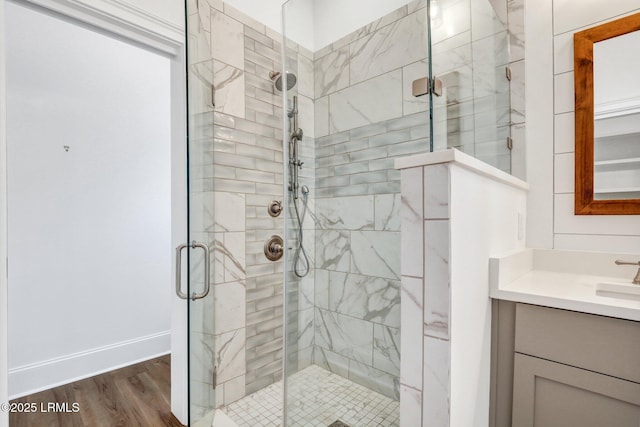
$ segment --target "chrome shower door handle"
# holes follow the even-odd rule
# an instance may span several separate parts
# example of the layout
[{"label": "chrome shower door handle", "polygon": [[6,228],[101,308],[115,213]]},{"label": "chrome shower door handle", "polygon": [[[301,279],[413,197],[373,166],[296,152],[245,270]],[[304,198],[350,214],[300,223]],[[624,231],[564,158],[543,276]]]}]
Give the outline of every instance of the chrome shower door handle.
[{"label": "chrome shower door handle", "polygon": [[182,274],[181,261],[182,250],[189,246],[186,244],[180,244],[176,249],[176,268],[175,287],[175,291],[177,296],[182,299],[187,299],[188,297],[186,293],[182,292],[181,285],[181,278]]},{"label": "chrome shower door handle", "polygon": [[193,292],[191,298],[194,301],[198,299],[202,299],[208,295],[210,291],[210,253],[209,248],[206,244],[193,241],[191,247],[192,249],[199,248],[203,249],[204,253],[204,289],[202,293]]},{"label": "chrome shower door handle", "polygon": [[190,298],[194,301],[206,297],[210,291],[210,254],[209,247],[205,244],[193,241],[191,245],[185,244],[179,245],[176,249],[176,266],[175,291],[177,296],[182,299],[187,299],[188,295],[182,291],[181,280],[181,269],[182,271],[181,262],[182,250],[190,246],[192,249],[199,248],[203,249],[204,253],[204,270],[205,268],[204,277],[204,290],[200,293],[193,292]]}]

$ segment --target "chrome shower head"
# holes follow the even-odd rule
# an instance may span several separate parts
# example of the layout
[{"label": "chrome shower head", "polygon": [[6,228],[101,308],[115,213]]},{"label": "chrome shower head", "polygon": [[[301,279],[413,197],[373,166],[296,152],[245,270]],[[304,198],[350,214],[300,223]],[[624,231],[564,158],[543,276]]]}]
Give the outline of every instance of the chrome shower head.
[{"label": "chrome shower head", "polygon": [[[282,74],[279,72],[275,72],[273,71],[268,74],[276,90],[281,92],[283,88],[282,78]],[[295,74],[287,72],[286,74],[287,78],[287,90],[292,89],[295,85],[297,81],[297,78]]]},{"label": "chrome shower head", "polygon": [[302,185],[301,190],[302,194],[306,196],[310,191],[308,186],[306,185]]}]

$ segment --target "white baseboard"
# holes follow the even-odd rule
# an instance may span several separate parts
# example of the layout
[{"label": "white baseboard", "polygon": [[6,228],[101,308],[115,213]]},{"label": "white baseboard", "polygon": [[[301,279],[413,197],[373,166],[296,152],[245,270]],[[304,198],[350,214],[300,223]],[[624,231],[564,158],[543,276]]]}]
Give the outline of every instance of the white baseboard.
[{"label": "white baseboard", "polygon": [[134,339],[35,363],[15,368],[9,370],[9,399],[13,399],[93,376],[170,353],[170,330],[156,334],[149,335]]}]

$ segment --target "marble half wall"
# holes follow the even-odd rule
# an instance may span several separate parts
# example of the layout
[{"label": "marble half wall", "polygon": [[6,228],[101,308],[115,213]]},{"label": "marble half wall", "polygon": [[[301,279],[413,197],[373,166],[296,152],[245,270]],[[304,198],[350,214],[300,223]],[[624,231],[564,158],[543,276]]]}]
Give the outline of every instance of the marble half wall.
[{"label": "marble half wall", "polygon": [[467,425],[482,427],[489,426],[490,355],[491,347],[491,305],[489,295],[488,259],[493,255],[524,248],[525,236],[518,233],[518,221],[526,211],[527,184],[452,148],[446,153],[429,153],[412,162],[398,165],[402,170],[401,237],[403,251],[401,289],[401,329],[402,355],[400,381],[400,427]]}]

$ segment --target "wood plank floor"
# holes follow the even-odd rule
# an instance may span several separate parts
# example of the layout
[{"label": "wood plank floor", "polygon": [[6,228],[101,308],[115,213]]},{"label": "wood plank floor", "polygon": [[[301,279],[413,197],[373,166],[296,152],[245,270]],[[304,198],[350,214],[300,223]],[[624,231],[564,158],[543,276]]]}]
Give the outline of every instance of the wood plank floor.
[{"label": "wood plank floor", "polygon": [[[152,427],[181,427],[182,425],[170,412],[170,356],[168,355],[134,365],[17,399],[11,402],[36,404],[38,409],[35,413],[10,413],[10,427],[110,427],[114,426],[131,427],[135,426]],[[69,412],[47,411],[49,402],[66,403]],[[74,403],[78,404],[79,409],[76,413],[72,412]]]}]

